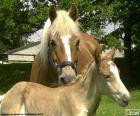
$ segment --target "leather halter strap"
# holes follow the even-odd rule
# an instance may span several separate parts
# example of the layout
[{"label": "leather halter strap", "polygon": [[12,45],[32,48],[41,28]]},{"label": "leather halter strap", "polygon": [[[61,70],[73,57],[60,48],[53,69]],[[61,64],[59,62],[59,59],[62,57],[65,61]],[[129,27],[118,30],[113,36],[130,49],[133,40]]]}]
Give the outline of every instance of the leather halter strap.
[{"label": "leather halter strap", "polygon": [[[66,61],[60,64],[56,64],[52,56],[51,50],[50,49],[48,44],[48,59],[49,63],[55,68],[56,71],[58,68],[64,68],[66,66],[71,66],[75,71],[77,75],[77,68],[76,70],[77,61],[74,65],[74,63],[70,61]],[[50,39],[49,40],[50,42]]]},{"label": "leather halter strap", "polygon": [[58,64],[57,63],[56,68],[62,68],[66,66],[71,66],[75,71],[76,69],[76,65],[73,63],[69,61],[66,61],[60,64]]}]

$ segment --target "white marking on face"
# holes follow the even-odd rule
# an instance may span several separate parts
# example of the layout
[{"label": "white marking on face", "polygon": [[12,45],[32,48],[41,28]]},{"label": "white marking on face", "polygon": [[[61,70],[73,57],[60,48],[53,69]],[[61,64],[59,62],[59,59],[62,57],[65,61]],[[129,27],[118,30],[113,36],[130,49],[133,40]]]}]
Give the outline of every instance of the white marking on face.
[{"label": "white marking on face", "polygon": [[62,41],[64,45],[65,51],[67,56],[67,60],[70,61],[71,61],[71,54],[70,45],[70,41],[69,41],[71,36],[67,35],[68,36],[61,36]]},{"label": "white marking on face", "polygon": [[119,74],[118,69],[115,65],[116,64],[112,65],[112,63],[114,62],[110,61],[108,63],[110,66],[110,71],[113,73],[117,80],[120,80],[120,78]]},{"label": "white marking on face", "polygon": [[2,101],[2,100],[5,96],[5,94],[0,96],[0,101]]},{"label": "white marking on face", "polygon": [[48,30],[51,25],[51,22],[49,17],[45,23],[44,27],[44,31],[46,28]]},{"label": "white marking on face", "polygon": [[1,103],[5,96],[5,95],[6,94],[0,96],[0,112],[1,110]]},{"label": "white marking on face", "polygon": [[129,96],[129,92],[128,91],[122,82],[120,78],[118,69],[114,63],[112,66],[112,63],[114,62],[110,61],[108,63],[110,66],[110,70],[114,75],[118,84],[119,84],[118,87],[121,91],[122,93],[127,95],[128,96]]}]

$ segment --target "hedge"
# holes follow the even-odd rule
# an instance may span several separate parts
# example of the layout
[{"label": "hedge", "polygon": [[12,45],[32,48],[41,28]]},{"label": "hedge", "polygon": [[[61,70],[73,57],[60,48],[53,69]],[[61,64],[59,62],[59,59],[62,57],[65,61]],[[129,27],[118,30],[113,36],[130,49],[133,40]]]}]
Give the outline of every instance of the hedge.
[{"label": "hedge", "polygon": [[27,64],[0,64],[0,92],[4,92],[8,90],[12,86],[16,83],[20,81],[29,81],[31,69],[31,62],[30,64],[26,63]]},{"label": "hedge", "polygon": [[[20,81],[29,81],[31,69],[31,65],[33,64],[24,63],[26,64],[0,64],[0,92],[4,92],[8,90],[12,86],[16,83]],[[140,65],[133,67],[131,67],[131,71],[128,67],[128,64],[126,63],[124,59],[120,58],[122,59],[115,59],[115,61],[120,71],[120,73],[122,80],[127,87],[135,88],[139,87],[140,83],[140,71],[139,67]]]},{"label": "hedge", "polygon": [[128,88],[134,89],[136,88],[140,88],[140,62],[139,62],[135,64],[133,63],[130,67],[130,64],[126,62],[124,58],[119,58],[115,59],[115,62],[117,66],[120,71],[120,75],[122,80],[127,87]]}]

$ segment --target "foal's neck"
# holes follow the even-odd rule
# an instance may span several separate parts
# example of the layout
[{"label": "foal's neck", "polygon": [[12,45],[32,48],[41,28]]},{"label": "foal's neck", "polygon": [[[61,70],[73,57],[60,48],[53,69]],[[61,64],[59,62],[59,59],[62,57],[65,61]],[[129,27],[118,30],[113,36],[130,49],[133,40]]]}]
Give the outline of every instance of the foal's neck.
[{"label": "foal's neck", "polygon": [[79,94],[80,98],[82,99],[84,104],[89,112],[94,112],[98,106],[99,100],[100,102],[100,97],[101,97],[99,93],[98,86],[97,88],[97,84],[96,80],[97,82],[98,73],[97,68],[95,62],[91,62],[93,63],[91,64],[90,65],[87,69],[85,74],[82,76],[81,76],[79,80],[75,85],[76,88],[74,89],[78,91],[77,94]]}]

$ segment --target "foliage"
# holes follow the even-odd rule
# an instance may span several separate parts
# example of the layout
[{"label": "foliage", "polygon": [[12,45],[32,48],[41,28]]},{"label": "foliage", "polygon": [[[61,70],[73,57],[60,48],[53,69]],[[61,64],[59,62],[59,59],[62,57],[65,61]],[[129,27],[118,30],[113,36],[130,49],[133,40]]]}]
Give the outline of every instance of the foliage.
[{"label": "foliage", "polygon": [[[135,88],[140,87],[140,77],[139,79],[140,75],[139,66],[140,66],[140,62],[136,60],[134,61],[131,68],[129,68],[130,63],[127,62],[125,58],[116,58],[115,60],[115,64],[116,63],[118,68],[119,68],[122,81],[123,81],[128,88]],[[130,73],[131,71],[131,75]]]},{"label": "foliage", "polygon": [[22,3],[20,1],[14,0],[1,0],[0,3],[0,42],[3,47],[1,47],[1,51],[0,52],[3,51],[10,49],[16,48],[17,47],[23,44],[23,41],[21,41],[22,37],[26,32],[27,34],[29,30],[28,27],[28,12],[26,11],[22,11],[23,7],[24,8]]},{"label": "foliage", "polygon": [[106,37],[102,39],[102,43],[105,43],[103,45],[103,49],[107,49],[115,47],[115,48],[119,50],[123,50],[124,48],[123,44],[122,46],[122,41],[121,40],[117,40],[119,39],[111,35],[110,35],[106,36]]},{"label": "foliage", "polygon": [[[94,0],[93,2],[92,0],[92,5],[97,8],[100,13],[99,13],[94,17],[99,17],[98,19],[100,23],[100,25],[105,25],[107,23],[111,22],[115,23],[119,23],[120,25],[120,27],[115,31],[116,35],[112,35],[115,36],[118,38],[121,38],[124,42],[125,52],[125,58],[130,60],[129,61],[133,60],[131,58],[132,55],[130,54],[134,51],[131,51],[131,45],[134,44],[138,44],[139,41],[136,41],[140,39],[139,33],[140,27],[139,19],[140,17],[140,1],[136,0],[117,0],[108,0],[102,1]],[[122,37],[122,34],[124,34],[124,37]],[[119,34],[119,37],[118,36]]]},{"label": "foliage", "polygon": [[31,6],[22,2],[15,0],[1,0],[0,3],[0,45],[1,45],[0,49],[0,53],[12,49],[22,46],[28,43],[27,38],[29,35],[35,31],[39,30],[43,26],[44,22],[47,18],[47,16],[48,6],[44,7],[42,3],[41,5],[41,2],[36,2],[36,5],[35,3],[33,7],[31,4]]}]

